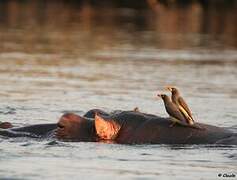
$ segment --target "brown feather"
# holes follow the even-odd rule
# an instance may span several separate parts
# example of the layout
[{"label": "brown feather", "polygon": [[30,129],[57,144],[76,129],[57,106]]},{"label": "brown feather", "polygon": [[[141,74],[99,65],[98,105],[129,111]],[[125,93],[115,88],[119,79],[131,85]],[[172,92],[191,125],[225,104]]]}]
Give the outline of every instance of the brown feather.
[{"label": "brown feather", "polygon": [[180,104],[188,114],[191,118],[192,117],[192,113],[190,109],[184,99],[180,96],[178,99],[179,106]]},{"label": "brown feather", "polygon": [[185,109],[181,106],[180,105],[178,106],[180,111],[184,116],[187,121],[188,124],[194,124],[194,122],[192,118],[193,117],[190,117],[188,113],[187,114],[187,110],[186,112]]}]

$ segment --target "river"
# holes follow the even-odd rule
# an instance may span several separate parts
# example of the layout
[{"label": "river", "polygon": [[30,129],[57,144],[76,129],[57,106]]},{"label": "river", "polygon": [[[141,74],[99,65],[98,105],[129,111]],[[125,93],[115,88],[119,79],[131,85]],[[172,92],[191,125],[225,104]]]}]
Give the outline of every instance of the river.
[{"label": "river", "polygon": [[[129,110],[139,106],[140,111],[167,117],[162,101],[155,96],[159,92],[164,92],[164,86],[173,85],[178,87],[192,109],[195,118],[200,122],[225,127],[237,133],[237,49],[236,8],[214,8],[206,9],[197,4],[181,7],[159,7],[159,12],[145,9],[95,7],[88,4],[77,6],[54,2],[37,4],[38,0],[20,4],[16,1],[5,2],[0,4],[0,121],[10,121],[16,126],[41,123],[55,123],[64,112],[72,112],[82,114],[93,108],[98,108],[111,111],[116,109]],[[205,146],[133,145],[124,145],[97,143],[64,142],[52,140],[36,140],[21,138],[10,139],[1,137],[0,142],[0,179],[116,179],[225,179],[223,175],[236,175],[232,179],[237,179],[237,146]]]}]

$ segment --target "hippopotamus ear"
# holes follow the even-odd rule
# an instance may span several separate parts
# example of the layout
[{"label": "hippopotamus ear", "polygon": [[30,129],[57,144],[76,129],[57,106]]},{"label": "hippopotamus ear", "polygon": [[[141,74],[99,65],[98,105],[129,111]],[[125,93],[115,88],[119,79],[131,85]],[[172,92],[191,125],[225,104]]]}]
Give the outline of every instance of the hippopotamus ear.
[{"label": "hippopotamus ear", "polygon": [[119,124],[114,121],[114,120],[103,117],[100,115],[96,114],[95,117],[95,127],[97,135],[102,139],[107,140],[113,140],[117,137],[119,129],[121,128]]},{"label": "hippopotamus ear", "polygon": [[0,120],[0,128],[4,129],[8,129],[13,127],[13,125],[11,123],[7,122],[1,122]]}]

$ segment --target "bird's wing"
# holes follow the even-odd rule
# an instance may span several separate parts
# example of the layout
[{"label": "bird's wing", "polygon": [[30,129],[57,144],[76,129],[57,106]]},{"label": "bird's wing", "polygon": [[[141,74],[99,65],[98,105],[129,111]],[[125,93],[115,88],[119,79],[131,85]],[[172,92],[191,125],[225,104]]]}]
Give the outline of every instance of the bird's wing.
[{"label": "bird's wing", "polygon": [[192,113],[184,99],[181,97],[180,98],[179,96],[178,101],[180,107],[181,105],[182,109],[181,111],[185,111],[186,113],[186,115],[187,113],[189,117],[193,120]]},{"label": "bird's wing", "polygon": [[173,106],[172,111],[169,111],[168,113],[170,116],[175,118],[179,120],[180,121],[185,122],[183,123],[187,123],[185,118],[181,112],[179,110],[177,106],[173,104]]},{"label": "bird's wing", "polygon": [[182,113],[186,120],[188,124],[194,124],[194,119],[193,121],[192,117],[190,117],[188,113],[187,114],[187,110],[186,112],[185,109],[180,105],[178,105],[178,107],[181,113]]}]

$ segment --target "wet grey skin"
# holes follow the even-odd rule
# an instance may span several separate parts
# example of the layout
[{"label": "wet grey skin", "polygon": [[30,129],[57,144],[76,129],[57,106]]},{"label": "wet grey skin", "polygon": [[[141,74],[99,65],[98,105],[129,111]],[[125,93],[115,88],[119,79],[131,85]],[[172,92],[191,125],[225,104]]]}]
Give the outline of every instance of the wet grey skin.
[{"label": "wet grey skin", "polygon": [[177,106],[179,110],[183,115],[185,117],[188,124],[194,124],[194,119],[192,115],[192,113],[190,109],[184,99],[180,94],[180,93],[177,88],[173,87],[166,87],[166,89],[170,91],[172,94],[171,98],[173,103]]},{"label": "wet grey skin", "polygon": [[188,124],[186,119],[182,113],[180,111],[176,105],[176,104],[173,103],[167,95],[163,94],[158,94],[157,96],[163,99],[164,104],[165,106],[166,112],[170,115],[171,119],[174,123],[177,123],[185,126],[189,126],[189,124]]}]

